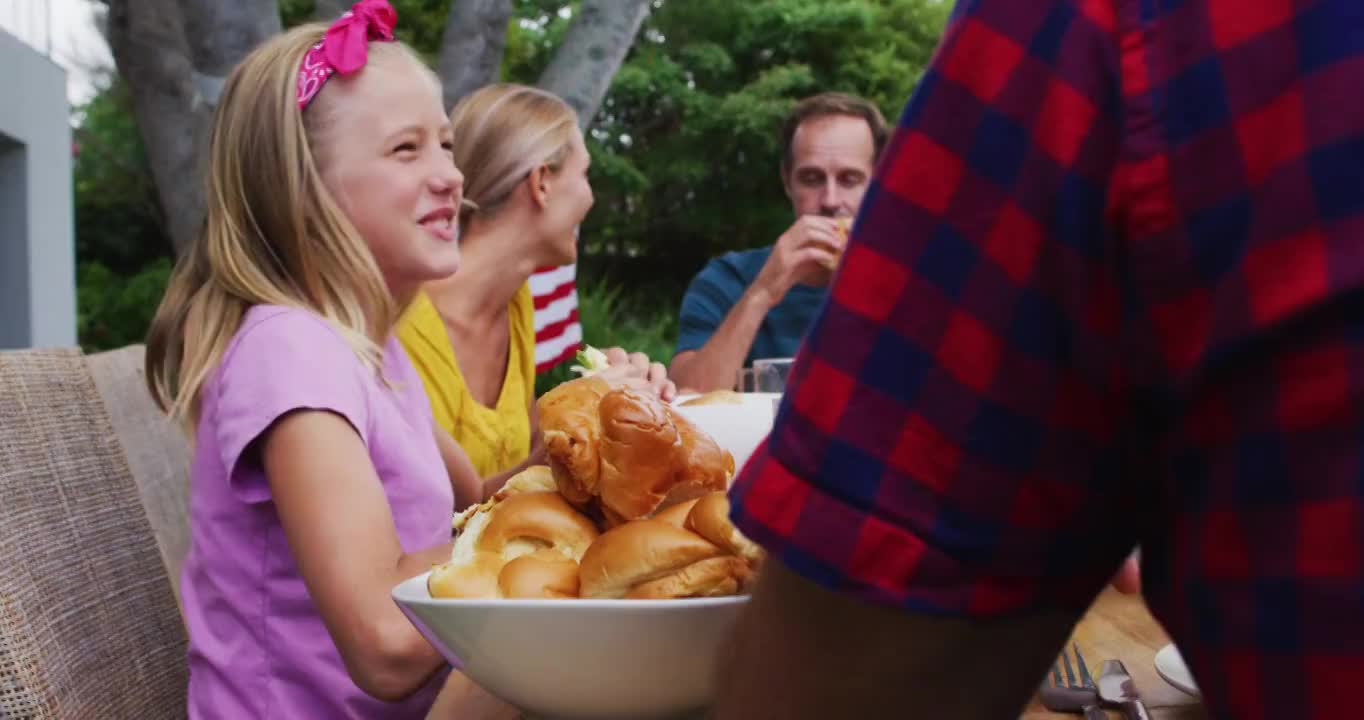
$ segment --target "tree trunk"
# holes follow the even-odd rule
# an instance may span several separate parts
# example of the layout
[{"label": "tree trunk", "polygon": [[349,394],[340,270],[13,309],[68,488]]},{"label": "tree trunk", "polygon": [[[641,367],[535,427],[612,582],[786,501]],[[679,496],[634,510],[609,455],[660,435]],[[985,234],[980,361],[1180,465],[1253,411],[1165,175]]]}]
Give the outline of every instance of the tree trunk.
[{"label": "tree trunk", "polygon": [[512,0],[455,0],[450,10],[443,34],[437,69],[442,81],[445,107],[448,111],[464,96],[477,89],[498,80],[505,47],[508,23],[512,13]]},{"label": "tree trunk", "polygon": [[168,233],[178,254],[196,234],[203,210],[203,193],[196,146],[199,125],[208,123],[209,107],[196,90],[193,78],[194,69],[180,4],[175,0],[111,0],[108,18],[108,32],[111,49],[119,72],[131,90],[136,119],[156,185]]},{"label": "tree trunk", "polygon": [[314,21],[329,23],[337,19],[350,8],[353,3],[346,0],[315,0],[313,18]]},{"label": "tree trunk", "polygon": [[282,30],[278,0],[233,0],[229,3],[218,0],[186,0],[181,4],[185,9],[185,26],[191,45],[195,67],[200,73],[211,76],[225,77],[237,63],[258,45]]},{"label": "tree trunk", "polygon": [[178,254],[198,233],[204,211],[202,163],[211,116],[226,75],[254,47],[281,30],[277,0],[111,0],[108,24],[109,42],[119,71],[133,95],[135,113],[173,246]]},{"label": "tree trunk", "polygon": [[539,86],[562,97],[578,114],[580,126],[587,129],[609,90],[612,79],[628,52],[643,21],[652,9],[652,0],[583,0],[577,14],[572,21],[560,46],[539,80]]}]

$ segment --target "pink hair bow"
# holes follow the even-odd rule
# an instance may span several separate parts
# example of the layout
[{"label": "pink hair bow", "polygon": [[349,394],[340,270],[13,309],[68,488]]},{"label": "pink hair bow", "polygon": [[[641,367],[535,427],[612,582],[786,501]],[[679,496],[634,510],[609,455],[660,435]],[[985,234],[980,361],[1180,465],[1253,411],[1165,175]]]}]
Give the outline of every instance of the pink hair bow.
[{"label": "pink hair bow", "polygon": [[318,93],[327,79],[334,73],[345,75],[355,72],[366,64],[369,41],[392,41],[397,14],[386,0],[362,0],[354,5],[328,28],[323,38],[305,54],[299,71],[297,89],[299,110],[304,109]]}]

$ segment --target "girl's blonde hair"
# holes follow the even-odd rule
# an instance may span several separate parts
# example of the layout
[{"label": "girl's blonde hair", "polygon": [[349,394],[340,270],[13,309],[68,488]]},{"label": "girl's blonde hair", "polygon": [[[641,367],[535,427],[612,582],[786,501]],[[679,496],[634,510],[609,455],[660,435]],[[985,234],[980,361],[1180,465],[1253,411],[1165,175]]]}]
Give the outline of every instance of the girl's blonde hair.
[{"label": "girl's blonde hair", "polygon": [[[554,94],[529,86],[514,84],[492,84],[464,97],[452,110],[451,118],[454,140],[453,159],[465,177],[464,196],[475,204],[479,215],[492,215],[508,200],[516,186],[537,166],[544,165],[556,173],[568,157],[574,136],[578,131],[576,114],[570,106]],[[460,220],[467,221],[470,209],[467,205]]]},{"label": "girl's blonde hair", "polygon": [[[147,383],[155,401],[191,431],[200,411],[203,387],[252,305],[267,304],[300,307],[316,313],[332,323],[366,364],[378,371],[382,364],[381,347],[399,312],[368,246],[323,183],[318,160],[325,153],[334,105],[325,88],[302,113],[297,106],[296,77],[305,52],[321,39],[326,26],[312,23],[272,38],[245,58],[229,76],[216,109],[209,143],[205,220],[201,233],[181,255],[150,328],[146,354]],[[415,62],[438,84],[413,51],[396,42],[370,43],[368,65],[387,64],[401,58]]]}]

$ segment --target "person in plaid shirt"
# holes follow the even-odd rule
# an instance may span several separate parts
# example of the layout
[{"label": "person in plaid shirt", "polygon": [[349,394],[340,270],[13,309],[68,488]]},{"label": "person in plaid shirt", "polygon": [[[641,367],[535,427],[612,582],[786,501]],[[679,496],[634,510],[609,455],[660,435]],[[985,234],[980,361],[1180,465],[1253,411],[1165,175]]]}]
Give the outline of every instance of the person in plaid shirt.
[{"label": "person in plaid shirt", "polygon": [[772,434],[735,482],[733,519],[772,553],[736,638],[717,708],[717,717],[1015,718],[1074,624],[1134,546],[1142,546],[1143,594],[1188,661],[1215,718],[1353,717],[1364,682],[1364,105],[1364,2],[1350,0],[961,0],[875,176],[829,297],[800,352]]}]

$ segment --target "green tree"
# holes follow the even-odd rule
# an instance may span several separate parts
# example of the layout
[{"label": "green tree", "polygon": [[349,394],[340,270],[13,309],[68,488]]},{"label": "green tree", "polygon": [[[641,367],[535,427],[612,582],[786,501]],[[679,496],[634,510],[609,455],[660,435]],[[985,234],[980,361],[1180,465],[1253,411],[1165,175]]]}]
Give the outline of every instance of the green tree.
[{"label": "green tree", "polygon": [[630,57],[618,73],[590,135],[597,203],[585,226],[582,269],[589,282],[602,279],[625,285],[626,296],[663,296],[675,308],[685,284],[707,259],[726,251],[770,244],[793,220],[779,177],[779,128],[784,115],[800,97],[826,90],[841,90],[874,99],[892,122],[920,76],[939,38],[949,7],[938,0],[771,0],[740,3],[723,0],[667,2],[647,20]]},{"label": "green tree", "polygon": [[172,248],[158,205],[156,191],[130,105],[127,87],[115,76],[105,90],[76,110],[77,124],[73,172],[77,267],[77,330],[80,343],[88,350],[106,349],[142,341],[168,278]]},{"label": "green tree", "polygon": [[155,190],[132,112],[127,87],[115,76],[105,90],[76,110],[79,123],[76,128],[73,168],[77,254],[79,259],[99,261],[118,273],[134,272],[156,258],[167,255],[172,249],[158,208]]}]

